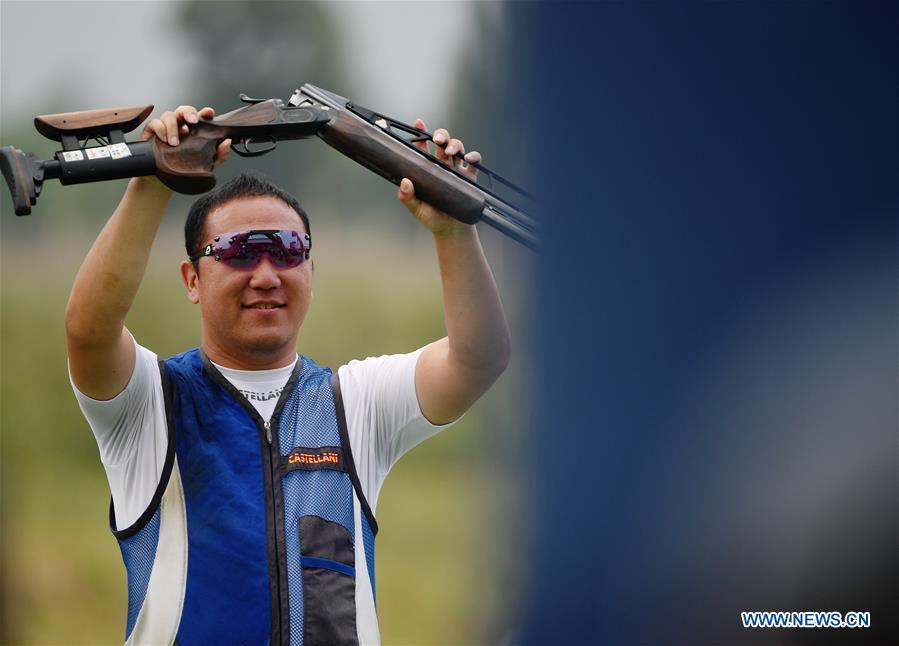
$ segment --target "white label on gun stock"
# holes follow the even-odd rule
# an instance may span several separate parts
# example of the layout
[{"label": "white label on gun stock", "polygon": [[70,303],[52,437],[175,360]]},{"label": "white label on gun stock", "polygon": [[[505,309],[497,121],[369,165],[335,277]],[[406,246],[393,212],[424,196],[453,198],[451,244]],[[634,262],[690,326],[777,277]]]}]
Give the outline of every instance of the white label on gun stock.
[{"label": "white label on gun stock", "polygon": [[81,161],[85,158],[80,150],[76,150],[72,151],[65,151],[62,153],[63,159],[67,162]]},{"label": "white label on gun stock", "polygon": [[94,148],[89,148],[84,151],[89,159],[93,160],[95,159],[106,158],[110,158],[110,152],[107,146],[102,146]]},{"label": "white label on gun stock", "polygon": [[108,146],[109,153],[113,159],[120,159],[125,158],[132,155],[126,143],[116,143]]}]

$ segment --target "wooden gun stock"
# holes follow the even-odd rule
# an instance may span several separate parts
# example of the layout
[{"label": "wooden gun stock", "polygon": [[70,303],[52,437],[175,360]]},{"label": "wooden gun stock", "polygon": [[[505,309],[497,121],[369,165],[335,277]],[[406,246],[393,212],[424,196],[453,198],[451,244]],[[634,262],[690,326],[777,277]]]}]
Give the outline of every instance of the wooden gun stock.
[{"label": "wooden gun stock", "polygon": [[167,186],[177,192],[187,194],[200,194],[211,190],[215,185],[216,181],[213,171],[216,151],[219,143],[228,137],[221,128],[202,121],[189,136],[184,137],[178,146],[171,146],[155,137],[151,138],[151,143],[156,166],[156,176]]},{"label": "wooden gun stock", "polygon": [[232,144],[245,147],[243,152],[235,146],[234,151],[249,157],[259,153],[249,152],[247,144],[260,141],[271,143],[271,147],[263,152],[273,149],[277,141],[311,137],[331,116],[324,117],[315,110],[296,107],[285,108],[280,100],[272,99],[259,102],[189,126],[190,133],[183,137],[179,145],[174,147],[153,138],[153,148],[157,169],[156,174],[165,185],[180,193],[193,194],[204,193],[215,186],[215,178],[213,174],[214,160],[218,144],[228,138],[232,139]]}]

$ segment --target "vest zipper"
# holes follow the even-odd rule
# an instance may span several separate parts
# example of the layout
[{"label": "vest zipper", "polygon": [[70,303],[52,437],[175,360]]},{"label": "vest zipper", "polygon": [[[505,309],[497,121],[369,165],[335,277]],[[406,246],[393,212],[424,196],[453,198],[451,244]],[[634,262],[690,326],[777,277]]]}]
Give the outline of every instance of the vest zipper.
[{"label": "vest zipper", "polygon": [[279,538],[280,530],[278,519],[278,505],[282,503],[277,493],[277,461],[279,453],[273,445],[272,425],[271,420],[265,420],[263,424],[269,446],[269,480],[271,489],[268,493],[272,500],[272,516],[273,537],[276,567],[277,606],[278,626],[276,634],[277,642],[284,645],[287,641],[287,636],[283,634],[283,618],[282,577],[286,576],[281,567],[281,547]]}]

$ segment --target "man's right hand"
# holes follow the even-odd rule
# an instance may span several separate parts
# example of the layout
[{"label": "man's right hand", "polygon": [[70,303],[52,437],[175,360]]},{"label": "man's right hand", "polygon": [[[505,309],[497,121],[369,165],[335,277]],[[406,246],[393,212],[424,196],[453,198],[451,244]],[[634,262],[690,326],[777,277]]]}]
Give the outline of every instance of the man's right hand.
[{"label": "man's right hand", "polygon": [[[189,124],[197,124],[200,118],[205,119],[212,119],[215,111],[210,107],[206,107],[199,110],[192,106],[181,106],[173,111],[164,112],[159,118],[152,119],[145,127],[141,135],[141,140],[146,140],[155,135],[159,140],[167,143],[172,146],[177,146],[183,136],[187,135],[189,131]],[[219,144],[214,163],[217,167],[226,160],[230,149],[231,139],[226,139]]]},{"label": "man's right hand", "polygon": [[[147,140],[155,136],[158,140],[173,146],[179,145],[182,138],[189,133],[189,124],[196,124],[201,119],[212,119],[215,115],[213,108],[207,107],[198,110],[193,106],[183,105],[172,111],[167,111],[157,118],[152,119],[144,128],[140,136],[141,140]],[[230,152],[231,139],[225,139],[218,145],[213,165],[217,167],[225,162]],[[147,176],[136,184],[150,183],[171,193],[171,189],[167,188],[156,176]]]}]

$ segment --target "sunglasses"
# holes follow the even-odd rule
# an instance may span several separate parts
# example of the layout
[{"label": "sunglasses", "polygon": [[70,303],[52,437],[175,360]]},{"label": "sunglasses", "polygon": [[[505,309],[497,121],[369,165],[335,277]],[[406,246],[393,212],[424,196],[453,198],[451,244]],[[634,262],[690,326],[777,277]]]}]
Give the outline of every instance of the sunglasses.
[{"label": "sunglasses", "polygon": [[241,232],[223,233],[215,236],[212,243],[206,245],[201,253],[188,257],[193,263],[205,256],[213,256],[216,261],[220,261],[235,269],[253,269],[260,263],[263,255],[267,255],[274,266],[280,268],[295,268],[309,258],[311,247],[310,235],[291,230],[250,230]]}]

